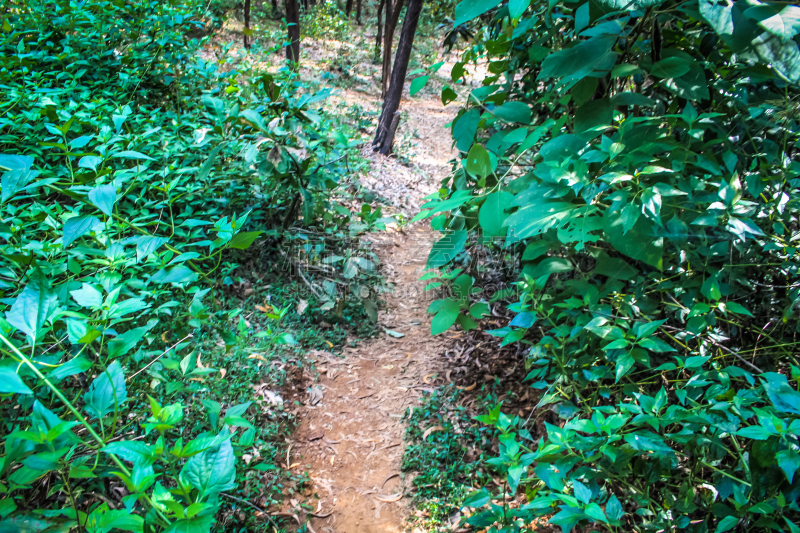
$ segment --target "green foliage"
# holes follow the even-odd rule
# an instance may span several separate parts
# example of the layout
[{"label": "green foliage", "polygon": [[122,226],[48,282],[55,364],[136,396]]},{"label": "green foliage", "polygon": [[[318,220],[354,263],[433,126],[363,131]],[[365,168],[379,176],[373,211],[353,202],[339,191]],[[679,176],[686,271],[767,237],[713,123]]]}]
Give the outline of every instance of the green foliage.
[{"label": "green foliage", "polygon": [[[0,421],[5,439],[0,464],[0,529],[210,531],[225,493],[248,485],[253,492],[271,475],[272,495],[280,490],[274,457],[278,448],[266,441],[285,432],[288,418],[279,400],[254,402],[252,383],[280,385],[280,371],[262,369],[241,346],[265,350],[260,360],[286,359],[297,339],[286,329],[285,316],[298,302],[281,298],[261,316],[247,320],[226,294],[237,281],[240,264],[269,259],[275,244],[293,245],[313,234],[325,236],[315,253],[380,224],[371,211],[362,213],[363,223],[330,197],[348,172],[347,159],[357,151],[341,121],[320,109],[327,92],[314,92],[285,67],[271,74],[205,62],[198,53],[203,43],[190,36],[205,24],[203,2],[92,1],[79,3],[12,2],[6,9],[0,40],[0,80],[6,99],[0,106],[0,162],[3,216],[0,225],[0,335]],[[227,368],[210,368],[214,352],[228,352]],[[247,470],[241,456],[258,449],[264,455]],[[272,276],[279,276],[279,266],[270,260],[264,265]],[[302,332],[302,341],[320,343],[314,332]]]},{"label": "green foliage", "polygon": [[418,472],[413,482],[416,489],[415,498],[428,513],[427,520],[434,524],[444,522],[461,505],[471,485],[484,483],[490,479],[482,470],[476,452],[483,438],[490,432],[471,421],[464,407],[458,405],[459,391],[451,385],[424,395],[420,406],[406,411],[405,417],[407,425],[405,438],[407,442],[403,458],[402,470]]},{"label": "green foliage", "polygon": [[[797,347],[800,301],[797,251],[800,168],[795,161],[798,144],[797,81],[800,68],[794,6],[742,1],[719,3],[708,1],[507,3],[463,0],[456,9],[456,24],[481,15],[487,21],[482,40],[467,50],[452,71],[455,84],[479,57],[488,60],[488,74],[452,123],[453,142],[459,151],[451,176],[421,214],[445,234],[429,258],[429,267],[456,267],[479,258],[482,245],[518,257],[517,300],[505,302],[516,318],[492,335],[527,345],[530,384],[542,394],[539,406],[552,406],[564,422],[546,424],[547,433],[537,445],[520,443],[512,423],[499,427],[500,456],[492,462],[506,476],[509,490],[524,490],[529,502],[510,516],[494,505],[470,523],[499,531],[514,531],[544,515],[566,532],[577,526],[610,531],[660,531],[796,530],[800,484],[796,475],[800,432]],[[458,321],[468,307],[448,298],[432,303],[436,333]],[[498,235],[501,227],[507,234],[501,244],[481,237]],[[477,282],[471,268],[463,285]],[[478,496],[474,507],[488,503]]]},{"label": "green foliage", "polygon": [[301,18],[301,26],[303,34],[316,39],[328,39],[345,40],[350,29],[350,24],[344,12],[338,6],[336,2],[324,0],[318,3],[306,11]]}]

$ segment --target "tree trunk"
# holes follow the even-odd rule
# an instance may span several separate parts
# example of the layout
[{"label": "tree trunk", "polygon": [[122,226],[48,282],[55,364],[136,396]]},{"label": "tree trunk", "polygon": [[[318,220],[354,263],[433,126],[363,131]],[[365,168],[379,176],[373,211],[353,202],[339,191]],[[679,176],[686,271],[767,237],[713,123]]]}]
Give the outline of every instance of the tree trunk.
[{"label": "tree trunk", "polygon": [[361,18],[362,8],[362,0],[356,0],[356,21],[359,26],[363,25],[362,24]]},{"label": "tree trunk", "polygon": [[383,30],[382,21],[383,10],[387,0],[380,0],[377,13],[377,28],[376,51],[376,56],[380,54],[381,50],[381,45],[383,37],[382,30]]},{"label": "tree trunk", "polygon": [[277,0],[271,0],[272,7],[273,11],[273,17],[278,11],[278,5]]},{"label": "tree trunk", "polygon": [[385,99],[375,138],[373,142],[374,150],[386,155],[391,154],[394,132],[397,127],[395,121],[399,122],[398,111],[415,35],[422,7],[424,0],[409,0],[408,10],[402,28],[394,63],[394,68],[391,75],[391,81]]},{"label": "tree trunk", "polygon": [[251,4],[251,0],[244,0],[244,25],[245,29],[244,38],[244,47],[248,50],[250,47],[250,39],[248,34],[250,33],[250,24]]},{"label": "tree trunk", "polygon": [[346,12],[346,17],[349,18],[352,10],[353,4],[353,0],[347,0],[346,3],[345,14]]},{"label": "tree trunk", "polygon": [[383,62],[382,66],[381,87],[381,96],[385,99],[391,76],[392,67],[391,58],[393,39],[397,23],[398,23],[400,12],[403,6],[403,0],[394,0],[394,4],[387,0],[386,20],[384,32]]},{"label": "tree trunk", "polygon": [[286,48],[286,58],[294,62],[298,62],[300,54],[300,40],[299,11],[298,0],[286,0],[286,18],[288,25],[288,36],[290,43]]}]

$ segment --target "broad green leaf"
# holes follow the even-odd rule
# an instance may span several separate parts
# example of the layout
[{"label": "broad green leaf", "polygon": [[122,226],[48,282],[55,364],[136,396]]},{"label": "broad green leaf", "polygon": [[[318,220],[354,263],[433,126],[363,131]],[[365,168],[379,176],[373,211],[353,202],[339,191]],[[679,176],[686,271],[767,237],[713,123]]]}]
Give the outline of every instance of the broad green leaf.
[{"label": "broad green leaf", "polygon": [[457,27],[464,23],[482,15],[499,4],[499,0],[462,0],[456,5],[455,12],[455,18],[453,26]]},{"label": "broad green leaf", "polygon": [[113,154],[112,157],[119,158],[137,160],[145,160],[154,161],[154,159],[146,155],[136,151],[127,150],[123,151]]},{"label": "broad green leaf", "polygon": [[137,240],[136,248],[137,262],[141,262],[145,258],[154,252],[164,244],[170,240],[164,237],[144,236]]},{"label": "broad green leaf", "polygon": [[632,259],[640,261],[661,270],[663,249],[663,238],[656,235],[651,222],[641,218],[626,234],[623,230],[623,221],[621,217],[606,213],[605,231],[610,244],[618,251]]},{"label": "broad green leaf", "polygon": [[531,124],[531,108],[526,104],[519,101],[513,101],[511,102],[507,102],[496,108],[491,112],[497,117],[508,122],[514,123]]},{"label": "broad green leaf", "polygon": [[160,284],[173,283],[187,283],[195,281],[199,278],[198,274],[188,267],[184,265],[180,265],[172,268],[160,270],[150,278],[150,281]]},{"label": "broad green leaf", "polygon": [[4,203],[19,191],[26,187],[36,174],[31,168],[34,161],[32,157],[28,156],[0,154],[0,167],[8,171],[3,173],[0,185],[2,188],[2,195],[0,198],[0,203]]},{"label": "broad green leaf", "polygon": [[110,358],[117,358],[128,354],[133,347],[140,341],[150,328],[151,327],[145,326],[144,327],[134,328],[127,331],[115,337],[108,342],[108,350]]},{"label": "broad green leaf", "polygon": [[428,81],[430,76],[426,75],[422,76],[416,78],[411,81],[410,86],[410,96],[414,96],[418,93],[424,88]]},{"label": "broad green leaf", "polygon": [[615,35],[598,35],[569,48],[560,50],[549,55],[543,61],[541,70],[537,79],[544,80],[551,78],[559,78],[563,81],[569,81],[576,82],[597,71],[604,72],[610,72],[616,61],[616,53],[610,50],[619,37]]},{"label": "broad green leaf", "polygon": [[121,367],[119,361],[114,361],[93,381],[85,400],[86,401],[85,410],[94,418],[102,418],[111,413],[114,413],[127,399],[127,392],[124,375]]},{"label": "broad green leaf", "polygon": [[[450,298],[434,302],[429,308],[429,312],[436,312],[431,322],[431,334],[436,335],[440,334],[448,330],[455,322],[459,315],[460,307],[458,300]],[[435,307],[433,304],[438,304]]]},{"label": "broad green leaf", "polygon": [[191,458],[184,466],[180,475],[186,482],[199,491],[201,499],[214,494],[232,489],[236,486],[235,479],[235,458],[233,448],[228,437],[220,443]]},{"label": "broad green leaf", "polygon": [[64,233],[62,241],[62,247],[66,248],[77,239],[90,231],[96,226],[102,224],[95,216],[79,216],[70,218],[64,223]]},{"label": "broad green leaf", "polygon": [[228,247],[233,248],[244,250],[250,247],[255,240],[259,236],[264,232],[261,231],[256,231],[252,232],[241,232],[236,234],[228,243]]},{"label": "broad green leaf", "polygon": [[108,444],[102,450],[103,452],[115,455],[127,461],[139,466],[148,466],[153,464],[157,457],[156,450],[146,443],[139,441],[121,441]]},{"label": "broad green leaf", "polygon": [[714,531],[714,533],[723,533],[732,529],[736,526],[740,519],[734,515],[730,515],[725,517],[718,522],[717,526]]},{"label": "broad green leaf", "polygon": [[487,196],[484,202],[480,207],[478,219],[485,237],[499,237],[504,236],[507,232],[507,228],[503,224],[508,215],[504,211],[509,208],[514,197],[511,193],[504,191],[498,191]]},{"label": "broad green leaf", "polygon": [[111,216],[113,212],[113,207],[116,201],[116,186],[108,184],[99,186],[93,189],[88,193],[88,197],[91,202],[107,216]]},{"label": "broad green leaf", "polygon": [[39,332],[46,320],[57,307],[57,296],[51,290],[47,278],[37,269],[28,283],[14,301],[10,310],[6,312],[6,320],[12,325],[27,335],[31,341],[35,342]]},{"label": "broad green leaf", "polygon": [[467,172],[476,177],[480,178],[484,178],[493,172],[492,161],[486,149],[481,144],[475,144],[470,150],[467,156],[465,165]]},{"label": "broad green leaf", "polygon": [[[616,374],[615,383],[619,383],[620,379],[626,375],[634,365],[635,361],[633,357],[630,352],[626,352],[621,356],[619,357],[616,363]],[[618,343],[624,339],[620,339],[620,341],[615,341],[613,342]],[[605,348],[608,349],[608,346]]]},{"label": "broad green leaf", "polygon": [[541,196],[529,195],[518,195],[513,204],[521,207],[506,219],[505,224],[509,229],[509,233],[516,239],[521,239],[538,235],[562,223],[575,214],[577,206],[567,202],[556,202],[544,200]]},{"label": "broad green leaf", "polygon": [[522,15],[530,4],[532,0],[509,0],[508,6],[509,8],[509,14],[512,19],[518,20]]},{"label": "broad green leaf", "polygon": [[473,507],[477,508],[482,507],[487,504],[490,500],[490,495],[486,489],[480,489],[480,490],[473,492],[467,496],[464,500],[462,505],[465,507]]},{"label": "broad green leaf", "polygon": [[474,108],[468,111],[456,120],[453,126],[452,134],[457,148],[463,152],[467,152],[472,145],[480,120],[480,112]]},{"label": "broad green leaf", "polygon": [[674,78],[679,77],[690,71],[691,63],[679,57],[669,57],[656,62],[651,69],[651,74],[660,78]]},{"label": "broad green leaf", "polygon": [[463,230],[448,232],[433,245],[429,254],[427,264],[427,268],[437,268],[445,265],[454,259],[464,248],[468,236],[468,232]]},{"label": "broad green leaf", "polygon": [[0,369],[0,394],[6,394],[10,393],[17,394],[33,394],[32,390],[24,383],[20,377],[12,367],[2,366]]},{"label": "broad green leaf", "polygon": [[81,288],[69,292],[75,301],[79,305],[83,307],[94,308],[100,308],[103,303],[103,294],[93,286],[84,282]]},{"label": "broad green leaf", "polygon": [[50,379],[61,379],[84,372],[92,367],[92,362],[84,356],[77,356],[54,369],[46,376]]},{"label": "broad green leaf", "polygon": [[206,179],[209,175],[215,163],[217,157],[220,152],[224,146],[224,143],[220,143],[215,147],[213,148],[208,157],[204,163],[201,167],[198,173],[197,179],[202,181]]}]

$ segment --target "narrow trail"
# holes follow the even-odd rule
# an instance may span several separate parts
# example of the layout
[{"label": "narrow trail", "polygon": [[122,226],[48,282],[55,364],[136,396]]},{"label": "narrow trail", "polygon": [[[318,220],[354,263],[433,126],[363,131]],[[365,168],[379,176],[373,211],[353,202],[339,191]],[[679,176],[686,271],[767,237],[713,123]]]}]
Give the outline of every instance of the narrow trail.
[{"label": "narrow trail", "polygon": [[[410,498],[411,477],[401,472],[404,426],[402,418],[407,408],[416,404],[423,390],[431,391],[430,375],[444,370],[441,356],[452,341],[447,336],[431,337],[426,311],[429,301],[423,290],[427,282],[418,280],[424,271],[433,236],[425,223],[402,231],[395,229],[368,238],[382,263],[382,270],[393,291],[385,296],[386,308],[379,315],[379,336],[344,350],[342,358],[324,351],[313,352],[321,378],[313,384],[301,423],[295,434],[291,460],[307,468],[319,500],[308,500],[316,509],[309,517],[316,533],[390,533],[403,531]],[[422,197],[438,189],[440,180],[447,175],[451,149],[445,124],[453,117],[438,101],[407,101],[401,107],[410,114],[405,131],[417,133],[417,148],[411,153],[409,165],[403,165],[394,159],[371,154],[372,171],[361,184],[394,203],[394,210],[418,209]]]}]

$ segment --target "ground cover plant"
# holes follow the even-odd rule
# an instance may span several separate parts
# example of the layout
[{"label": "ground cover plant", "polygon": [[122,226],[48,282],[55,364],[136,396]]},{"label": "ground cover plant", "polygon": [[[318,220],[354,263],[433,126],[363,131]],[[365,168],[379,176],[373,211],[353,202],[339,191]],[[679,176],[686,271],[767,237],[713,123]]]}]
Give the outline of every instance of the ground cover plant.
[{"label": "ground cover plant", "polygon": [[[357,250],[336,246],[376,226],[369,207],[354,216],[346,205],[358,201],[341,186],[358,160],[351,128],[321,108],[329,93],[306,86],[289,66],[280,65],[270,74],[240,63],[205,61],[201,52],[211,16],[203,2],[92,1],[76,3],[11,2],[4,4],[0,48],[0,82],[5,98],[0,107],[0,165],[2,172],[2,221],[0,225],[0,425],[0,527],[5,531],[202,531],[275,526],[275,520],[247,506],[279,503],[295,476],[280,469],[279,442],[291,429],[291,405],[278,394],[303,363],[297,345],[330,347],[343,340],[348,321],[368,330],[366,318],[377,302],[346,298],[340,287],[354,280],[367,286],[375,281],[374,264]],[[297,292],[290,284],[306,288],[301,278],[286,280],[303,263],[334,253],[344,260],[327,262],[326,273],[340,282],[324,294]],[[337,325],[327,333],[307,328],[303,320],[326,315]]]},{"label": "ground cover plant", "polygon": [[798,351],[798,221],[800,168],[795,160],[798,145],[797,84],[800,79],[796,5],[737,0],[548,2],[464,0],[456,6],[454,24],[476,33],[476,39],[453,70],[452,85],[441,92],[444,103],[455,97],[464,73],[485,58],[488,70],[482,86],[471,91],[450,127],[459,154],[451,176],[419,215],[445,234],[433,247],[427,266],[443,270],[439,283],[452,287],[452,295],[431,304],[432,333],[439,334],[454,325],[473,330],[495,302],[481,290],[482,250],[488,248],[521,264],[513,297],[493,295],[516,315],[506,327],[488,332],[508,343],[523,343],[528,351],[529,384],[541,392],[540,410],[553,409],[560,417],[535,444],[519,438],[526,421],[504,414],[500,405],[479,419],[497,430],[500,454],[490,461],[507,479],[506,493],[525,492],[525,504],[511,509],[503,495],[480,490],[466,501],[473,510],[466,523],[490,531],[517,531],[541,517],[566,531],[798,531],[800,405]]}]

